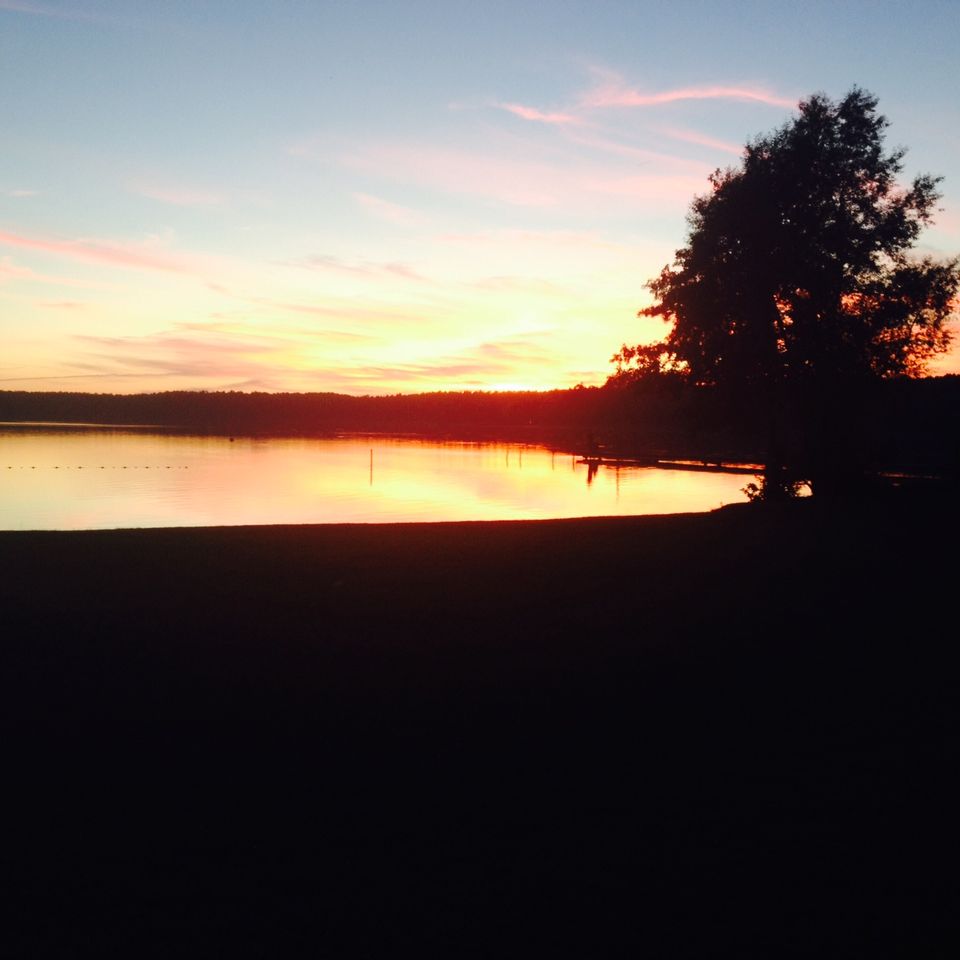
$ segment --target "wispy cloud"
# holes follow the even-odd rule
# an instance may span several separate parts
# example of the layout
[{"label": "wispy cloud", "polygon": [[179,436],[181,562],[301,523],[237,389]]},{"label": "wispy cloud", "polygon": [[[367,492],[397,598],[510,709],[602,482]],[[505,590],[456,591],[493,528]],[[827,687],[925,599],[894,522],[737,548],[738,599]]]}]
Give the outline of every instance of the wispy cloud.
[{"label": "wispy cloud", "polygon": [[184,334],[173,331],[164,331],[159,333],[133,337],[85,335],[79,334],[73,338],[83,348],[85,358],[72,363],[73,368],[115,375],[150,373],[173,377],[218,378],[241,378],[261,376],[289,360],[289,341],[284,338],[259,338],[252,341],[237,335],[224,336],[215,331]]},{"label": "wispy cloud", "polygon": [[379,278],[390,278],[413,281],[419,283],[427,283],[431,282],[407,263],[399,262],[382,262],[366,260],[349,260],[331,255],[312,255],[298,261],[294,261],[292,265],[323,272],[331,272],[353,277],[370,279]]},{"label": "wispy cloud", "polygon": [[186,207],[205,207],[222,205],[225,201],[223,196],[212,191],[172,185],[145,183],[138,183],[131,186],[131,191],[149,199],[170,205]]},{"label": "wispy cloud", "polygon": [[[563,165],[544,159],[522,159],[492,151],[484,153],[424,143],[390,142],[359,144],[344,155],[343,162],[348,166],[398,182],[413,183],[454,195],[480,198],[520,207],[597,211],[598,198],[613,196],[627,169],[612,170],[609,163],[579,159]],[[649,187],[641,193],[632,182],[622,199],[644,198],[659,205],[686,201],[703,186],[710,167],[704,164],[692,165],[690,178],[677,174],[678,162],[663,162],[644,172]],[[655,155],[645,152],[647,158]]]},{"label": "wispy cloud", "polygon": [[29,2],[25,0],[0,0],[0,11],[4,11],[23,14],[69,20],[93,21],[100,19],[95,15],[85,11]]},{"label": "wispy cloud", "polygon": [[582,123],[581,119],[572,113],[556,112],[545,112],[533,107],[521,104],[504,102],[496,105],[501,109],[526,120],[539,122],[554,125],[576,125]]},{"label": "wispy cloud", "polygon": [[397,141],[358,144],[344,155],[343,160],[348,166],[403,182],[412,182],[453,194],[482,196],[514,205],[540,207],[557,205],[562,195],[555,188],[558,178],[567,175],[546,165],[504,158],[493,153],[482,154],[472,151],[434,145]]},{"label": "wispy cloud", "polygon": [[9,257],[2,257],[0,260],[0,283],[10,280],[29,280],[36,279],[37,275],[30,268],[24,267],[14,263]]},{"label": "wispy cloud", "polygon": [[471,282],[469,286],[486,292],[535,294],[551,297],[561,297],[568,298],[572,295],[570,288],[554,282],[535,277],[512,275],[490,275]]},{"label": "wispy cloud", "polygon": [[481,342],[444,356],[402,363],[383,365],[362,365],[355,370],[355,376],[375,382],[406,383],[418,388],[460,382],[489,383],[491,378],[516,377],[542,367],[554,359],[552,352],[527,337],[511,337],[498,341]]},{"label": "wispy cloud", "polygon": [[[394,307],[390,305],[379,305],[372,303],[368,305],[358,305],[354,302],[348,303],[337,302],[307,303],[299,301],[281,300],[262,297],[245,297],[246,301],[274,310],[355,322],[368,321],[419,322],[423,319],[420,313]],[[344,337],[365,337],[365,334],[353,333],[343,333]]]},{"label": "wispy cloud", "polygon": [[563,230],[548,231],[542,230],[501,228],[474,232],[446,233],[439,235],[439,239],[446,244],[503,248],[513,245],[528,249],[535,246],[548,250],[563,249],[580,252],[587,250],[597,250],[608,252],[636,253],[632,246],[604,238],[601,234],[594,232]]},{"label": "wispy cloud", "polygon": [[719,85],[689,86],[654,92],[646,92],[630,86],[617,76],[605,71],[598,71],[604,78],[600,83],[581,97],[581,105],[590,108],[621,107],[649,107],[689,100],[731,100],[762,103],[772,106],[791,108],[796,107],[797,99],[780,96],[762,87]]},{"label": "wispy cloud", "polygon": [[[564,127],[593,126],[585,115],[596,109],[615,107],[652,107],[692,100],[728,100],[759,103],[788,108],[796,106],[796,101],[779,95],[763,87],[719,84],[682,87],[666,90],[647,92],[630,85],[618,74],[602,68],[596,68],[592,71],[597,80],[596,84],[578,98],[575,107],[551,111],[515,102],[497,102],[495,106],[525,120]],[[731,152],[740,153],[739,147],[698,134],[694,131],[671,130],[664,132],[671,137]]]},{"label": "wispy cloud", "polygon": [[354,198],[367,213],[381,220],[401,226],[411,228],[425,225],[428,221],[427,217],[419,211],[367,193],[358,192],[353,194]]},{"label": "wispy cloud", "polygon": [[662,133],[670,138],[703,146],[738,156],[743,154],[743,146],[725,141],[691,130],[676,128],[663,128]]},{"label": "wispy cloud", "polygon": [[73,374],[66,374],[60,373],[47,375],[41,374],[35,374],[11,377],[0,377],[0,383],[24,382],[45,384],[51,390],[57,382],[79,379],[93,379],[104,380],[104,375],[101,371],[93,373]]},{"label": "wispy cloud", "polygon": [[39,283],[39,284],[103,290],[114,289],[114,285],[107,283],[56,276],[39,273],[30,268],[16,263],[8,257],[0,257],[0,284],[9,281],[19,281],[27,283]]},{"label": "wispy cloud", "polygon": [[71,339],[78,352],[63,364],[62,372],[46,377],[3,378],[55,382],[62,379],[87,378],[120,388],[134,387],[144,379],[162,379],[169,388],[202,386],[215,389],[343,389],[355,392],[368,391],[375,381],[367,372],[347,362],[335,364],[319,359],[318,339],[330,331],[308,330],[310,336],[284,331],[230,328],[217,324],[181,324],[172,329],[139,336],[112,336],[77,334]]},{"label": "wispy cloud", "polygon": [[317,351],[319,331],[310,331],[314,337],[226,324],[179,324],[175,328],[138,336],[75,335],[71,340],[78,350],[62,367],[62,373],[53,378],[98,377],[107,383],[142,377],[162,378],[173,384],[184,382],[236,389],[291,389],[291,382],[310,389],[341,389],[350,392],[381,392],[386,385],[391,389],[417,390],[513,383],[541,384],[543,371],[552,369],[557,361],[548,334],[520,334],[465,345],[457,349],[441,351],[426,345],[403,360],[387,360],[388,354],[366,352],[341,353],[337,363]]},{"label": "wispy cloud", "polygon": [[63,300],[59,301],[39,301],[37,305],[45,309],[50,309],[72,311],[82,310],[86,308],[87,304],[79,301],[68,301]]},{"label": "wispy cloud", "polygon": [[573,142],[593,150],[618,156],[644,164],[659,165],[674,172],[682,170],[704,180],[711,170],[711,166],[699,160],[621,142],[608,136],[591,132],[587,133],[578,130],[565,132],[565,136]]},{"label": "wispy cloud", "polygon": [[634,277],[646,269],[652,273],[673,254],[673,245],[637,237],[629,242],[615,242],[600,231],[559,230],[555,231],[500,228],[466,233],[444,233],[436,239],[463,263],[476,265],[477,270],[464,272],[464,280],[480,285],[490,293],[504,293],[504,307],[516,309],[516,294],[540,298],[540,307],[546,308],[564,295],[571,304],[593,302],[606,297],[615,286],[619,289],[636,289]]},{"label": "wispy cloud", "polygon": [[187,264],[175,258],[158,254],[153,250],[132,245],[121,247],[84,240],[61,240],[32,237],[0,231],[0,244],[17,248],[52,254],[70,259],[138,269],[177,273],[187,273],[192,272]]},{"label": "wispy cloud", "polygon": [[38,195],[38,191],[30,189],[12,189],[5,192],[4,195],[10,198],[18,199],[34,197]]},{"label": "wispy cloud", "polygon": [[327,343],[352,344],[378,342],[379,338],[353,332],[312,326],[302,326],[280,325],[272,322],[268,330],[253,323],[224,318],[214,313],[212,322],[181,322],[174,324],[174,331],[229,336],[238,336],[252,342],[260,340],[275,342],[279,339],[298,342],[322,341]]}]

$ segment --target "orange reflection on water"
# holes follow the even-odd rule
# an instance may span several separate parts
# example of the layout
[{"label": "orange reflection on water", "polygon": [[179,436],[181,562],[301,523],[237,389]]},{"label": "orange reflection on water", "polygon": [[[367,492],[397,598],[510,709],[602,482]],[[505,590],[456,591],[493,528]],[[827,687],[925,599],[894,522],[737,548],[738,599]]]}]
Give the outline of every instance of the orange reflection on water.
[{"label": "orange reflection on water", "polygon": [[166,433],[16,427],[0,429],[0,529],[67,529],[258,524],[532,519],[700,511],[743,499],[744,476],[680,470],[602,466],[593,471],[574,457],[540,447],[502,444],[441,443],[389,438],[263,439],[188,436]]}]

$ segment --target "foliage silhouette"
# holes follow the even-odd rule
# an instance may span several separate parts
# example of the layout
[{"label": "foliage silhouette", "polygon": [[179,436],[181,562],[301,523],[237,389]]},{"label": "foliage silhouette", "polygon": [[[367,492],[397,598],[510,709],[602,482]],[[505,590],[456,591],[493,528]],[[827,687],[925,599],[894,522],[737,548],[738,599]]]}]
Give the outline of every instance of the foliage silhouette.
[{"label": "foliage silhouette", "polygon": [[905,189],[897,183],[905,150],[884,151],[885,117],[877,112],[877,97],[856,87],[837,103],[819,93],[799,103],[799,115],[775,132],[747,144],[740,167],[713,173],[710,192],[694,199],[688,217],[688,243],[648,285],[656,300],[639,315],[662,318],[673,325],[662,343],[624,348],[614,357],[621,379],[681,369],[695,385],[718,387],[741,397],[752,416],[766,419],[768,482],[787,490],[798,472],[807,474],[821,491],[850,482],[861,472],[863,457],[857,450],[867,386],[874,379],[923,374],[930,359],[947,348],[950,338],[946,323],[954,309],[960,275],[957,259],[942,262],[909,255],[923,227],[931,223],[939,196],[936,177],[920,174]]}]

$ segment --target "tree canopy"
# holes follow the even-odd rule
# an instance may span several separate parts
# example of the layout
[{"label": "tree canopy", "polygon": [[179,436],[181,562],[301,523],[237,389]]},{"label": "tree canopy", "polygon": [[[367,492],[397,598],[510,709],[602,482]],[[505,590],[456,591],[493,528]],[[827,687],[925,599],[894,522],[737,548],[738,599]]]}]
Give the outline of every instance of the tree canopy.
[{"label": "tree canopy", "polygon": [[921,174],[907,187],[897,183],[905,151],[883,149],[887,119],[877,112],[877,97],[856,87],[836,103],[820,93],[800,102],[798,115],[773,133],[746,144],[741,165],[713,173],[709,192],[694,199],[688,217],[688,242],[648,285],[656,300],[639,315],[662,318],[673,325],[662,344],[623,348],[614,358],[621,373],[680,368],[696,383],[774,388],[863,378],[921,375],[930,359],[949,345],[948,319],[955,306],[960,273],[957,259],[942,262],[910,255],[918,236],[936,212],[939,178]]}]

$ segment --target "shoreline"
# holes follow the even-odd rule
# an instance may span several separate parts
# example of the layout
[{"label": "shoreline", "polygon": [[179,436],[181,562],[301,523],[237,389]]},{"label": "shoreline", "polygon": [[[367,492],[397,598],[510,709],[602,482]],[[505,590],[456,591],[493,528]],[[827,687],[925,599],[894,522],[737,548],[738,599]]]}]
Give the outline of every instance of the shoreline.
[{"label": "shoreline", "polygon": [[608,524],[619,522],[630,523],[650,519],[659,520],[695,517],[703,518],[726,511],[735,511],[750,507],[749,501],[726,504],[709,510],[675,512],[671,513],[588,515],[569,517],[445,520],[357,521],[312,522],[294,523],[212,524],[195,525],[94,528],[73,529],[67,528],[48,529],[6,530],[0,529],[0,538],[12,535],[61,534],[86,534],[171,532],[255,530],[292,531],[379,527],[386,528],[406,527],[412,529],[438,527],[464,527],[513,525],[587,524],[593,522]]}]

